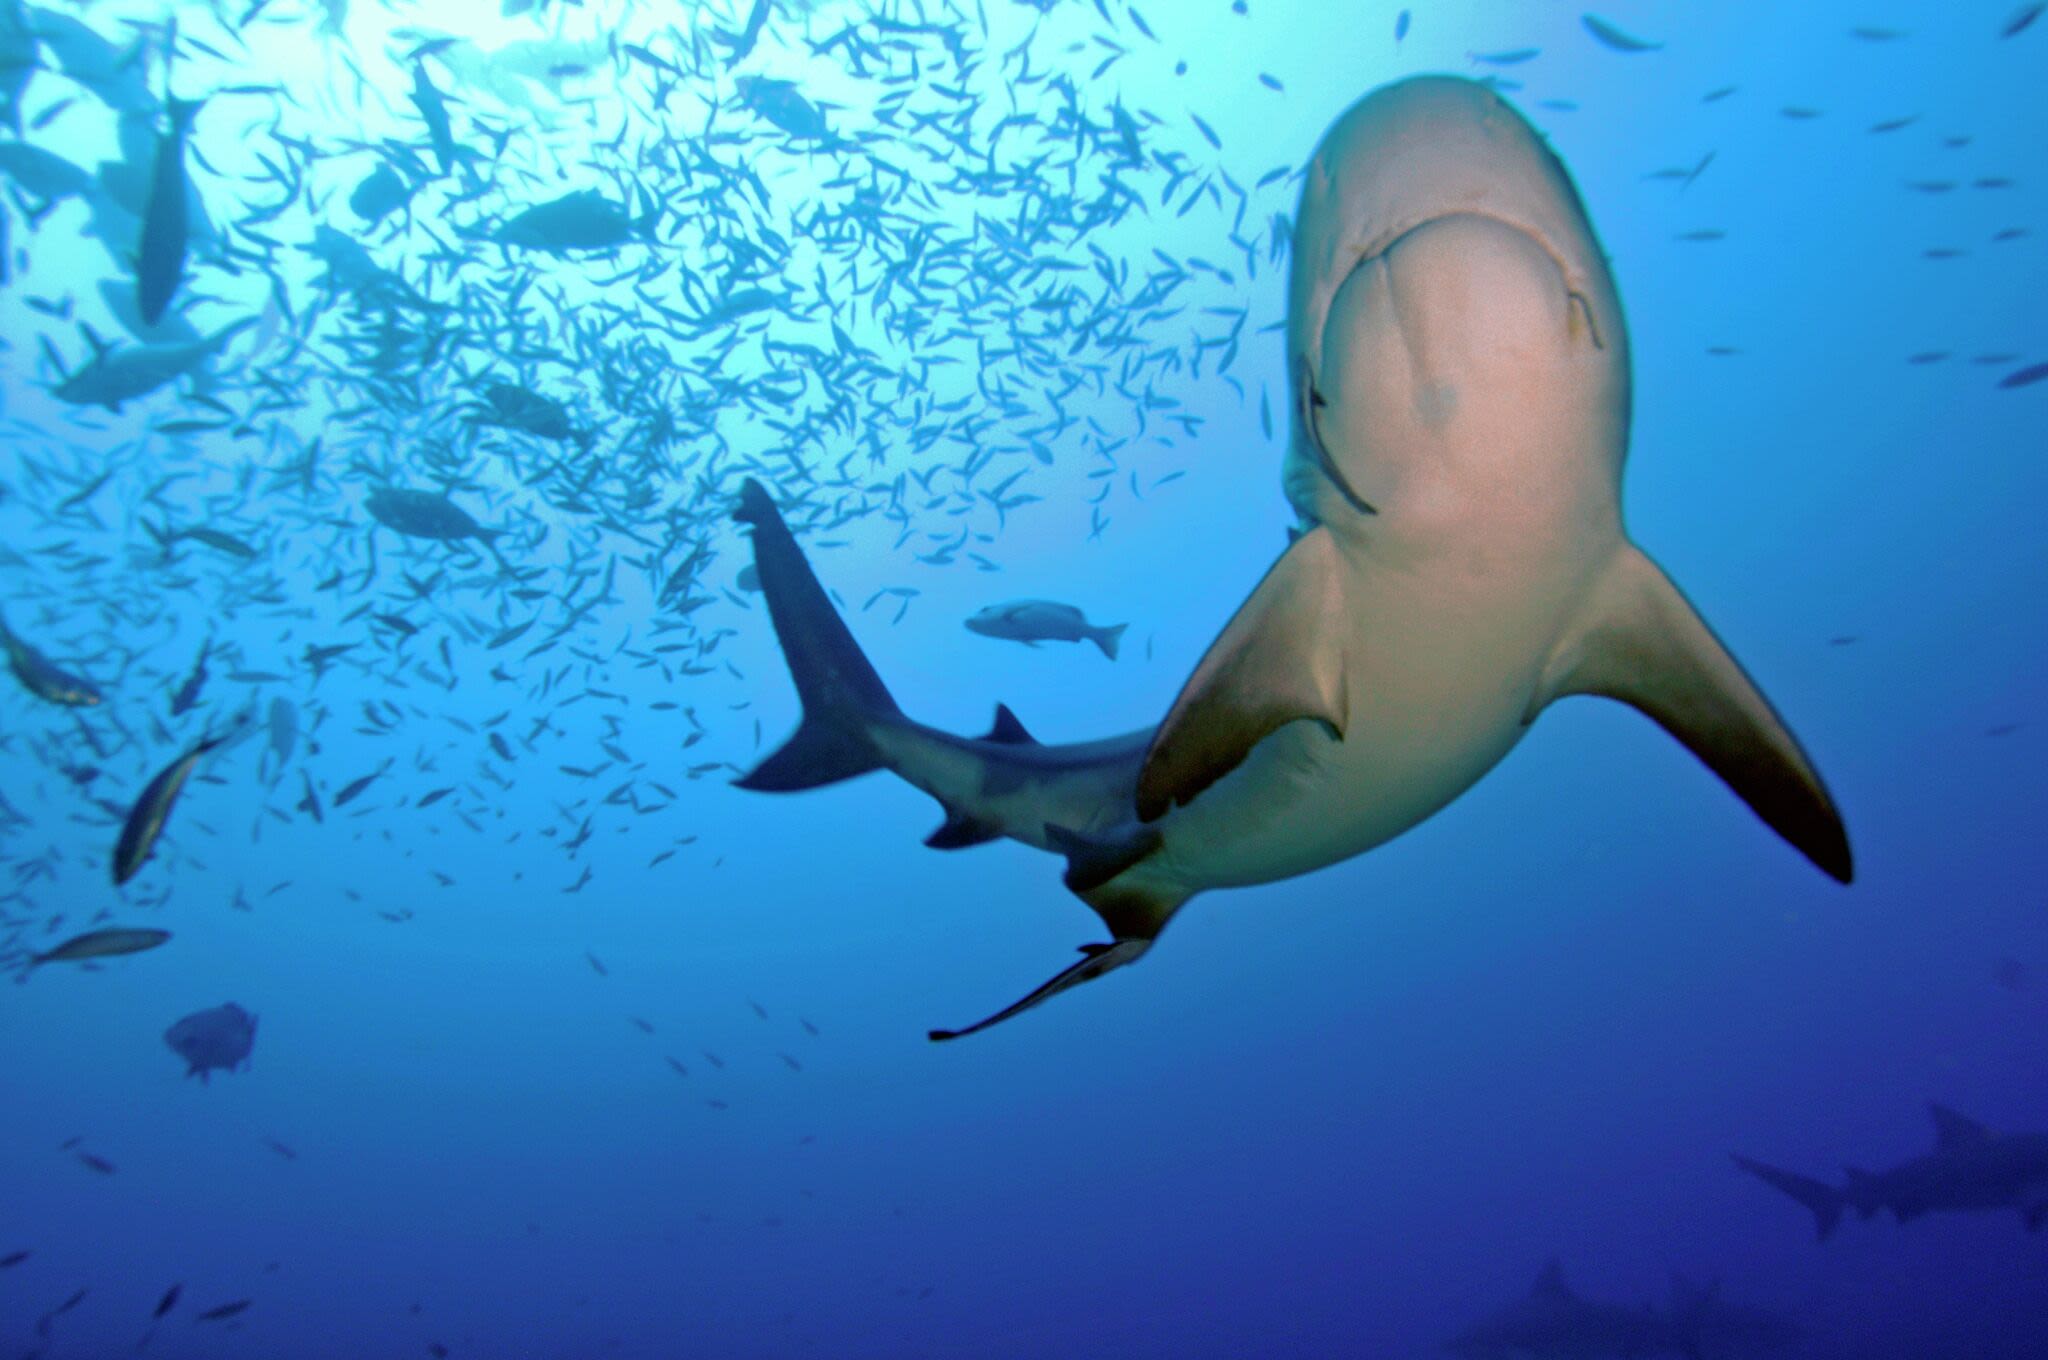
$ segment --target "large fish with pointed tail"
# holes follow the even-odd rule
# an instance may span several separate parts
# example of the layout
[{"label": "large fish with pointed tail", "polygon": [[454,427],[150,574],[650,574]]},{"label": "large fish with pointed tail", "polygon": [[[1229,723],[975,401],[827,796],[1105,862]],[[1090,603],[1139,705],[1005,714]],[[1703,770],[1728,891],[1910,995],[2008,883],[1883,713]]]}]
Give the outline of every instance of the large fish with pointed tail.
[{"label": "large fish with pointed tail", "polygon": [[183,280],[188,246],[188,206],[192,190],[185,164],[186,141],[202,101],[167,98],[168,128],[158,142],[136,263],[136,297],[139,314],[145,326],[156,327]]},{"label": "large fish with pointed tail", "polygon": [[2048,1132],[1998,1132],[1945,1106],[1929,1104],[1936,1137],[1933,1151],[1881,1172],[1847,1169],[1841,1188],[1735,1154],[1735,1165],[1804,1205],[1814,1216],[1818,1241],[1826,1242],[1849,1209],[1865,1220],[1887,1210],[1902,1224],[1929,1212],[2016,1210],[2029,1232],[2048,1226]]},{"label": "large fish with pointed tail", "polygon": [[1156,730],[1075,746],[1038,746],[1005,711],[981,740],[940,733],[904,718],[815,580],[764,490],[750,483],[741,498],[766,599],[804,708],[796,736],[739,782],[755,789],[800,790],[885,767],[941,800],[948,819],[930,843],[947,848],[1005,836],[1066,854],[1066,885],[1097,911],[1113,937],[1022,1000],[954,1037],[986,1026],[1141,957],[1186,900],[1206,889],[1273,882],[1337,863],[1389,840],[1439,812],[1500,762],[1548,704],[1571,694],[1600,694],[1635,706],[1677,737],[1790,843],[1838,881],[1852,878],[1850,847],[1834,803],[1789,729],[1675,586],[1626,536],[1619,498],[1631,406],[1627,329],[1605,259],[1568,172],[1518,112],[1484,84],[1427,76],[1384,87],[1364,97],[1330,127],[1305,175],[1291,268],[1286,344],[1294,423],[1282,481],[1301,522],[1293,542],[1214,642]]},{"label": "large fish with pointed tail", "polygon": [[46,951],[11,956],[5,961],[19,968],[15,981],[24,982],[38,968],[46,964],[63,962],[86,963],[143,952],[159,947],[171,938],[169,931],[151,928],[108,927],[92,930],[71,938]]},{"label": "large fish with pointed tail", "polygon": [[207,735],[153,777],[129,811],[117,841],[111,865],[112,881],[118,886],[132,879],[149,857],[182,790],[202,757],[242,735],[250,724],[246,714],[227,729],[216,735]]},{"label": "large fish with pointed tail", "polygon": [[96,706],[102,702],[101,692],[92,682],[53,663],[37,648],[14,633],[0,614],[0,649],[5,651],[10,670],[30,693],[49,702],[67,706],[86,707]]}]

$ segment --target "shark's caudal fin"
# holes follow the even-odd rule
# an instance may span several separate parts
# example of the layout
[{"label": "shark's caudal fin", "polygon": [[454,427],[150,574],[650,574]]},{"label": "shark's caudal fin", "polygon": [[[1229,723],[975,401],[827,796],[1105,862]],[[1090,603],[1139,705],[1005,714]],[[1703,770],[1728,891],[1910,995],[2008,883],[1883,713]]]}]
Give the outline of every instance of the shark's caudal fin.
[{"label": "shark's caudal fin", "polygon": [[766,490],[751,477],[743,485],[735,519],[750,526],[761,589],[802,706],[801,724],[789,741],[736,783],[742,788],[766,791],[795,791],[830,784],[880,768],[882,762],[866,732],[869,721],[898,715],[899,709],[810,568]]},{"label": "shark's caudal fin", "polygon": [[1841,1192],[1819,1181],[1763,1164],[1734,1153],[1733,1160],[1738,1168],[1753,1175],[1807,1207],[1814,1214],[1818,1241],[1826,1242],[1839,1223],[1843,1213],[1845,1201]]},{"label": "shark's caudal fin", "polygon": [[1822,781],[1792,734],[1744,671],[1664,573],[1636,547],[1625,543],[1592,593],[1583,614],[1555,648],[1524,720],[1532,720],[1545,705],[1568,694],[1600,694],[1631,705],[1655,720],[1715,772],[1767,824],[1830,876],[1845,884],[1853,878],[1853,862],[1843,823]]}]

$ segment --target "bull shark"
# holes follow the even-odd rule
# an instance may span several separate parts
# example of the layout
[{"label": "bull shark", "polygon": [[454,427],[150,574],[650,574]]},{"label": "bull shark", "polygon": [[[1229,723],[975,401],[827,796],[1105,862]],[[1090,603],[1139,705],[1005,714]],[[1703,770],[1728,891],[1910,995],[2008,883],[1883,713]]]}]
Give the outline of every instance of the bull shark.
[{"label": "bull shark", "polygon": [[1826,1242],[1849,1209],[1865,1220],[1887,1209],[1902,1224],[1925,1213],[2015,1209],[2030,1232],[2048,1225],[2048,1132],[1999,1133],[1939,1103],[1929,1106],[1936,1133],[1935,1150],[1880,1173],[1847,1168],[1845,1184],[1839,1188],[1735,1154],[1736,1165],[1804,1205],[1814,1216],[1818,1241]]},{"label": "bull shark", "polygon": [[1566,1282],[1560,1265],[1555,1259],[1546,1265],[1527,1294],[1446,1341],[1444,1349],[1462,1360],[1519,1360],[1523,1357],[1544,1357],[1548,1360],[1642,1360],[1661,1355],[1679,1355],[1698,1360],[1699,1352],[1673,1321],[1653,1309],[1603,1303],[1580,1297]]},{"label": "bull shark", "polygon": [[1679,1356],[1686,1360],[1727,1360],[1758,1356],[1798,1343],[1803,1332],[1792,1320],[1775,1311],[1722,1301],[1718,1279],[1704,1288],[1674,1273],[1668,1307],[1632,1307],[1586,1299],[1566,1284],[1559,1262],[1552,1260],[1542,1271],[1527,1295],[1499,1309],[1446,1342],[1444,1350],[1465,1360],[1642,1360],[1660,1356]]},{"label": "bull shark", "polygon": [[1573,694],[1603,695],[1637,707],[1688,747],[1771,827],[1837,881],[1853,877],[1847,834],[1828,792],[1789,729],[1684,597],[1624,531],[1619,492],[1630,414],[1628,340],[1617,292],[1574,185],[1559,159],[1499,93],[1459,77],[1418,77],[1369,92],[1327,130],[1305,175],[1292,254],[1286,339],[1293,422],[1282,485],[1300,520],[1292,542],[1209,649],[1157,728],[1075,745],[1041,746],[1005,707],[981,738],[943,733],[904,716],[815,579],[767,491],[749,481],[736,516],[752,528],[757,572],[804,711],[794,737],[737,783],[753,790],[799,791],[885,768],[939,799],[946,819],[926,843],[946,850],[1007,837],[1066,856],[1065,884],[1099,914],[1112,937],[1016,1003],[942,1040],[977,1031],[1142,957],[1182,905],[1204,889],[1270,883],[1337,863],[1399,835],[1442,810],[1501,760],[1551,702]]}]

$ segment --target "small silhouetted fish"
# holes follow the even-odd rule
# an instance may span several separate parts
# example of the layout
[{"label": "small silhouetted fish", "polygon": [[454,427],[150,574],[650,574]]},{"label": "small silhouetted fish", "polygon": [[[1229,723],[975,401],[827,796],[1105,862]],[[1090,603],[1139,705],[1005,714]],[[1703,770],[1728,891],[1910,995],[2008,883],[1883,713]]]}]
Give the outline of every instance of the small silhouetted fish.
[{"label": "small silhouetted fish", "polygon": [[585,956],[592,969],[600,976],[608,976],[608,968],[593,954],[586,952]]},{"label": "small silhouetted fish", "polygon": [[225,1320],[239,1315],[252,1306],[253,1300],[243,1299],[218,1305],[197,1315],[196,1321],[204,1322]]},{"label": "small silhouetted fish", "polygon": [[1039,600],[1022,600],[984,608],[964,622],[968,630],[984,636],[1021,642],[1034,647],[1042,641],[1092,641],[1110,661],[1117,658],[1120,640],[1128,624],[1094,626],[1088,622],[1082,610],[1069,604]]},{"label": "small silhouetted fish", "polygon": [[24,1249],[15,1251],[0,1257],[0,1269],[10,1268],[18,1265],[27,1260],[32,1254],[31,1250]]},{"label": "small silhouetted fish", "polygon": [[2048,361],[2028,366],[2005,376],[1997,385],[2002,389],[2012,389],[2024,387],[2048,379]]},{"label": "small silhouetted fish", "polygon": [[111,864],[113,880],[117,886],[125,883],[137,873],[150,854],[178,797],[201,757],[228,741],[234,732],[225,732],[220,735],[206,737],[156,775],[135,802],[124,823]]},{"label": "small silhouetted fish", "polygon": [[2001,37],[2009,39],[2018,35],[2030,26],[2048,7],[2048,3],[2043,3],[2039,0],[2030,0],[2030,3],[2022,4],[2007,20],[2001,31]]},{"label": "small silhouetted fish", "polygon": [[175,1306],[181,1293],[182,1284],[173,1284],[161,1298],[152,1315],[154,1319],[163,1319]]},{"label": "small silhouetted fish", "polygon": [[796,1058],[786,1053],[778,1052],[777,1056],[783,1061],[791,1071],[802,1071],[802,1066]]},{"label": "small silhouetted fish", "polygon": [[145,326],[157,326],[182,281],[188,245],[188,210],[192,192],[184,162],[187,135],[201,102],[167,98],[168,131],[159,139],[136,259],[136,303]]},{"label": "small silhouetted fish", "polygon": [[715,1068],[723,1069],[725,1065],[721,1059],[716,1055],[707,1050],[703,1050],[702,1055]]},{"label": "small silhouetted fish", "polygon": [[429,1354],[437,1360],[446,1360],[450,1353],[446,1346],[438,1342],[429,1342],[427,1348]]},{"label": "small silhouetted fish", "polygon": [[266,1146],[286,1160],[298,1160],[298,1155],[293,1148],[279,1140],[272,1138],[264,1139]]},{"label": "small silhouetted fish", "polygon": [[669,1066],[680,1076],[688,1077],[688,1068],[673,1056],[665,1055],[665,1059]]},{"label": "small silhouetted fish", "polygon": [[362,794],[377,779],[388,769],[388,762],[386,766],[352,781],[336,794],[331,801],[331,806],[338,808],[344,806]]},{"label": "small silhouetted fish", "polygon": [[649,1021],[637,1016],[630,1016],[629,1020],[633,1025],[644,1033],[652,1035],[656,1029]]},{"label": "small silhouetted fish", "polygon": [[1605,46],[1620,52],[1633,54],[1658,50],[1664,45],[1660,42],[1650,41],[1637,38],[1595,15],[1584,14],[1581,22],[1588,32]]},{"label": "small silhouetted fish", "polygon": [[0,649],[5,649],[12,672],[31,693],[50,702],[68,706],[94,707],[102,701],[102,695],[92,683],[55,665],[36,648],[14,635],[8,628],[4,617],[0,617]]},{"label": "small silhouetted fish", "polygon": [[164,1035],[165,1043],[188,1064],[188,1076],[197,1075],[206,1083],[212,1070],[234,1071],[249,1060],[257,1030],[257,1017],[234,1003],[227,1004],[187,1015],[168,1028]]},{"label": "small silhouetted fish", "polygon": [[768,1015],[764,1008],[756,1001],[749,999],[748,1004],[752,1009],[759,1019],[765,1020],[768,1019]]},{"label": "small silhouetted fish", "polygon": [[50,1334],[50,1323],[56,1318],[71,1311],[87,1296],[88,1290],[81,1288],[68,1298],[64,1303],[42,1315],[37,1322],[36,1333],[39,1337],[48,1338]]},{"label": "small silhouetted fish", "polygon": [[1994,978],[1998,985],[2015,992],[2027,990],[2031,984],[2031,974],[2026,964],[2014,958],[2006,957],[1999,960],[1994,969]]},{"label": "small silhouetted fish", "polygon": [[105,928],[90,931],[67,940],[50,950],[31,956],[22,976],[42,965],[55,962],[81,962],[142,952],[160,946],[170,938],[170,932],[148,928]]},{"label": "small silhouetted fish", "polygon": [[90,1169],[102,1175],[116,1175],[117,1167],[109,1161],[94,1154],[81,1151],[75,1154],[78,1160]]},{"label": "small silhouetted fish", "polygon": [[814,1036],[819,1035],[820,1031],[812,1022],[807,1019],[800,1017],[800,1023],[807,1032]]},{"label": "small silhouetted fish", "polygon": [[1985,730],[1985,737],[1996,738],[2007,736],[2019,730],[2023,724],[2014,722],[1995,725]]}]

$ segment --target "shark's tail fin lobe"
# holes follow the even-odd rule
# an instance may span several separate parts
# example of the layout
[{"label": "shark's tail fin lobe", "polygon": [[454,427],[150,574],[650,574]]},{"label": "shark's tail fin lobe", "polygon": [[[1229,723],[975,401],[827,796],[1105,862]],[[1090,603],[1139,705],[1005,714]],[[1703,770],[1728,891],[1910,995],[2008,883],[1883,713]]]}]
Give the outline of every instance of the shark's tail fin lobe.
[{"label": "shark's tail fin lobe", "polygon": [[1091,635],[1091,639],[1110,661],[1117,660],[1121,640],[1129,625],[1124,623],[1096,629]]},{"label": "shark's tail fin lobe", "polygon": [[1762,820],[1831,877],[1846,884],[1853,879],[1853,861],[1842,819],[1820,778],[1796,739],[1750,678],[1664,573],[1640,550],[1625,542],[1591,595],[1580,619],[1558,642],[1525,717],[1530,720],[1553,699],[1576,693],[1599,694],[1629,704],[1654,719],[1714,771]]},{"label": "shark's tail fin lobe", "polygon": [[743,484],[736,520],[751,527],[756,565],[766,603],[802,706],[803,718],[793,738],[737,782],[740,787],[765,791],[795,791],[838,782],[882,767],[883,761],[867,732],[871,721],[897,716],[900,710],[816,578],[766,490],[751,477]]},{"label": "shark's tail fin lobe", "polygon": [[1815,1217],[1817,1240],[1824,1242],[1828,1240],[1841,1220],[1845,1204],[1842,1193],[1820,1181],[1776,1168],[1736,1154],[1732,1157],[1738,1168],[1756,1177],[1807,1207]]}]

